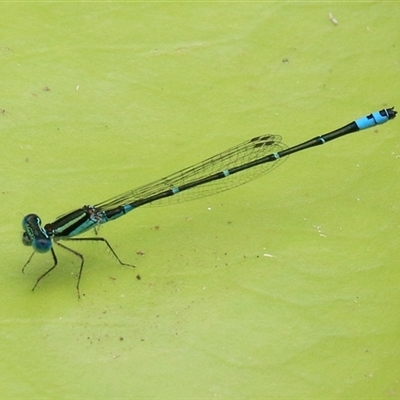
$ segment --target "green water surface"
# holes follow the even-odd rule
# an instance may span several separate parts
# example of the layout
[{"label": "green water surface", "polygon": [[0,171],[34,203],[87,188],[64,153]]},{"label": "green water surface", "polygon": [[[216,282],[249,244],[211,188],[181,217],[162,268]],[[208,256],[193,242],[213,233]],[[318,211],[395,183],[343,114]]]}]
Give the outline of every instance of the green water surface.
[{"label": "green water surface", "polygon": [[25,214],[36,212],[45,223],[83,204],[93,204],[199,161],[256,135],[279,134],[289,146],[339,127],[363,115],[393,105],[400,109],[400,2],[135,2],[1,3],[0,52],[1,218],[0,397],[14,399],[142,398],[151,399],[400,399],[399,225],[400,120],[294,155],[270,174],[237,189],[197,201],[166,207],[145,207],[100,229],[123,260],[137,265],[136,269],[120,266],[101,243],[74,243],[73,248],[85,255],[85,267],[81,283],[82,299],[78,301],[75,288],[79,259],[57,248],[59,266],[31,292],[37,277],[52,265],[51,255],[36,254],[24,275],[20,271],[32,251],[21,244],[21,220]]}]

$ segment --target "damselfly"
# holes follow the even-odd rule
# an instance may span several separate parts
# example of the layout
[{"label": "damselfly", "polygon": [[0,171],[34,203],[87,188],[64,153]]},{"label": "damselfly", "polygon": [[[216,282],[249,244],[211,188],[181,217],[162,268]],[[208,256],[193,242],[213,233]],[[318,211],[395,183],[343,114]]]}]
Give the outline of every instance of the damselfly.
[{"label": "damselfly", "polygon": [[73,211],[63,215],[53,222],[42,226],[40,218],[35,214],[29,214],[23,218],[22,225],[24,231],[22,237],[23,245],[32,246],[34,250],[22,270],[29,264],[35,252],[44,253],[51,251],[54,264],[36,280],[33,290],[43,278],[57,266],[58,261],[53,246],[53,242],[76,255],[81,259],[76,287],[80,298],[80,283],[84,262],[83,255],[59,242],[61,240],[78,241],[101,241],[105,243],[120,264],[135,267],[130,264],[122,262],[107,240],[101,237],[77,238],[74,237],[93,228],[97,234],[98,226],[116,219],[141,206],[152,204],[161,204],[167,201],[171,202],[191,200],[221,192],[242,184],[270,171],[278,165],[287,156],[296,152],[331,141],[342,136],[381,124],[395,118],[397,112],[392,108],[387,108],[370,114],[348,124],[343,127],[289,148],[281,142],[281,136],[265,135],[256,137],[201,162],[153,182],[129,191],[103,202],[93,205],[86,205]]}]

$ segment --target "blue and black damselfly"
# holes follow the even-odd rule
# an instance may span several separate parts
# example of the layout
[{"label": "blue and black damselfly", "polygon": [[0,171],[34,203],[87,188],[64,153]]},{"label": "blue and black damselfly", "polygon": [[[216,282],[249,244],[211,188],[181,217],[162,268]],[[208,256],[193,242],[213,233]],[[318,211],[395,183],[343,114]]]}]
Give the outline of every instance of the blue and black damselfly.
[{"label": "blue and black damselfly", "polygon": [[95,205],[87,205],[63,215],[51,223],[42,226],[40,218],[35,214],[29,214],[23,218],[22,224],[24,231],[22,237],[22,241],[24,245],[33,247],[34,251],[24,266],[22,272],[30,262],[35,252],[44,253],[51,251],[54,263],[52,267],[39,276],[32,290],[34,290],[40,281],[44,277],[56,267],[58,262],[53,246],[53,240],[59,246],[71,252],[81,259],[76,287],[80,298],[80,281],[83,269],[84,259],[83,255],[59,242],[60,240],[79,241],[101,241],[105,243],[121,265],[134,266],[121,261],[107,240],[101,237],[81,238],[74,237],[93,228],[97,234],[98,226],[116,219],[141,206],[152,204],[158,205],[166,202],[183,201],[191,200],[221,192],[242,184],[270,171],[274,168],[287,156],[314,146],[320,145],[345,135],[381,124],[395,118],[397,112],[392,108],[387,108],[356,120],[343,127],[289,148],[281,142],[281,136],[265,135],[256,137],[201,162],[156,181],[129,191],[108,200]]}]

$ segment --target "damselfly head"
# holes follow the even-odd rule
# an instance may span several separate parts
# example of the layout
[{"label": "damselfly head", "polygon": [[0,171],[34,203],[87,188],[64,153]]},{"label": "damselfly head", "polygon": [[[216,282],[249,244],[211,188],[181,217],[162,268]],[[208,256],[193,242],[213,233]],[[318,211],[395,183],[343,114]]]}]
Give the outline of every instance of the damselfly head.
[{"label": "damselfly head", "polygon": [[35,214],[29,214],[23,218],[22,222],[22,226],[24,230],[22,237],[22,243],[26,246],[33,246],[34,250],[40,253],[44,253],[49,251],[52,246],[52,242],[50,238],[44,229],[41,225],[41,221],[39,217]]}]

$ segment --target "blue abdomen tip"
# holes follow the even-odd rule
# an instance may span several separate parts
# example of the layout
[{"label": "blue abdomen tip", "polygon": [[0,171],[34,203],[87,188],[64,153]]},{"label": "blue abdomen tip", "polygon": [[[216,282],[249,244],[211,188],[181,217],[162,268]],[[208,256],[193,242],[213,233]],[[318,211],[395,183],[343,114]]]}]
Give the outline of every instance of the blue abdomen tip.
[{"label": "blue abdomen tip", "polygon": [[382,124],[386,122],[390,119],[390,116],[388,110],[384,109],[379,111],[374,112],[367,116],[365,116],[356,120],[355,122],[360,130],[369,128],[379,124]]}]

